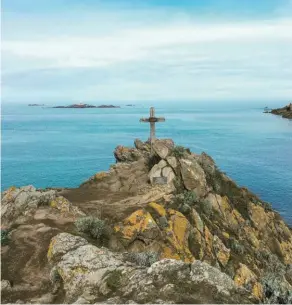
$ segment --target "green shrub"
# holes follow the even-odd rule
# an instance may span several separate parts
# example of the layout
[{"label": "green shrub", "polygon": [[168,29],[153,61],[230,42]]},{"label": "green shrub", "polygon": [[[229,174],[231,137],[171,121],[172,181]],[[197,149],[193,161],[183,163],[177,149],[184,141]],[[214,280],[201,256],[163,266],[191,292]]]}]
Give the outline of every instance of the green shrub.
[{"label": "green shrub", "polygon": [[113,270],[113,271],[106,274],[107,278],[106,279],[107,286],[112,290],[114,291],[118,289],[120,285],[122,274],[121,270]]},{"label": "green shrub", "polygon": [[245,250],[244,246],[239,243],[236,239],[232,238],[230,238],[230,246],[231,250],[235,252],[235,253],[240,255],[244,254]]},{"label": "green shrub", "polygon": [[172,205],[172,207],[180,211],[181,213],[186,214],[190,212],[192,206],[193,206],[198,202],[196,194],[192,191],[183,191],[185,192],[175,195],[171,205]]},{"label": "green shrub", "polygon": [[206,200],[201,201],[199,204],[201,211],[208,217],[212,215],[213,210],[212,206],[212,202],[209,202],[211,201],[204,199]]},{"label": "green shrub", "polygon": [[144,266],[149,267],[154,263],[159,260],[159,256],[158,253],[154,252],[133,252],[129,253],[126,253],[125,255],[125,259],[140,266]]},{"label": "green shrub", "polygon": [[181,158],[185,157],[188,153],[189,150],[188,150],[182,146],[175,146],[172,150],[172,155],[179,159],[180,158]]},{"label": "green shrub", "polygon": [[1,229],[1,245],[3,246],[8,244],[9,240],[9,230],[7,229]]},{"label": "green shrub", "polygon": [[77,219],[75,222],[75,225],[78,231],[81,232],[88,234],[92,237],[100,240],[106,237],[106,225],[104,221],[92,216],[88,216]]}]

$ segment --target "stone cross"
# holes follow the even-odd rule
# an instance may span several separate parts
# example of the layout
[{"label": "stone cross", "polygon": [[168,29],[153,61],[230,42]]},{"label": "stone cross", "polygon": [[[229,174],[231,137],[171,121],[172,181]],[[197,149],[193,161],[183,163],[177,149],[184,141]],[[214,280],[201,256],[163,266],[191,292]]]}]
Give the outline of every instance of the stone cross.
[{"label": "stone cross", "polygon": [[141,117],[140,122],[143,122],[150,123],[150,134],[151,152],[152,150],[152,145],[155,139],[155,123],[158,122],[164,122],[165,120],[165,118],[163,117],[155,117],[155,109],[156,108],[152,107],[150,109],[150,117],[148,118],[142,118]]}]

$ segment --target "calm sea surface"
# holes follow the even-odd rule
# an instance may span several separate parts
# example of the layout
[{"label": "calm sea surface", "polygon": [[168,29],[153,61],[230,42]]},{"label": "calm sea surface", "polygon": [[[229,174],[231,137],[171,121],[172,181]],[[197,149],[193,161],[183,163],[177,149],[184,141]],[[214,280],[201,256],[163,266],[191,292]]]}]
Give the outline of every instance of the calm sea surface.
[{"label": "calm sea surface", "polygon": [[[37,187],[76,187],[96,172],[107,169],[114,162],[113,151],[118,144],[132,145],[135,138],[146,140],[149,135],[149,126],[145,123],[139,123],[140,116],[148,116],[150,103],[132,107],[123,106],[119,109],[55,109],[47,107],[29,107],[25,105],[6,104],[2,105],[2,190],[12,185],[19,186],[31,184]],[[214,158],[219,167],[240,185],[247,187],[266,201],[270,202],[292,226],[292,120],[262,113],[262,105],[235,106],[218,104],[155,103],[157,116],[162,115],[166,117],[166,123],[157,123],[157,136],[163,138],[172,138],[177,144],[186,146],[196,153],[206,152]],[[269,106],[282,106],[278,104]]]}]

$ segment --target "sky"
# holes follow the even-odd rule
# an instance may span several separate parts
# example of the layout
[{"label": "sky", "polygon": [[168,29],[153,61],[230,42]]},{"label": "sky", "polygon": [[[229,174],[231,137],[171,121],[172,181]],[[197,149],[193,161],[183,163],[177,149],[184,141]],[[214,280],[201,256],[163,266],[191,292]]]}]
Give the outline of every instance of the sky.
[{"label": "sky", "polygon": [[2,0],[2,101],[11,103],[16,102],[46,102],[143,101],[147,100],[176,101],[232,100],[236,101],[279,100],[292,100],[292,0],[102,0]]}]

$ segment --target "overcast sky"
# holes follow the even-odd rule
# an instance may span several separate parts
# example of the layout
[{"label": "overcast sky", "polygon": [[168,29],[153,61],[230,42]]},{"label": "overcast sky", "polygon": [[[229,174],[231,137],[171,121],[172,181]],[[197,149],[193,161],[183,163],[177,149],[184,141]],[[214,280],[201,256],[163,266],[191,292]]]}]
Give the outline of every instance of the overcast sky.
[{"label": "overcast sky", "polygon": [[287,100],[292,100],[292,0],[286,0],[141,0],[131,1],[115,0],[2,0],[2,99],[7,102],[92,101],[187,100],[191,101],[202,100]]}]

